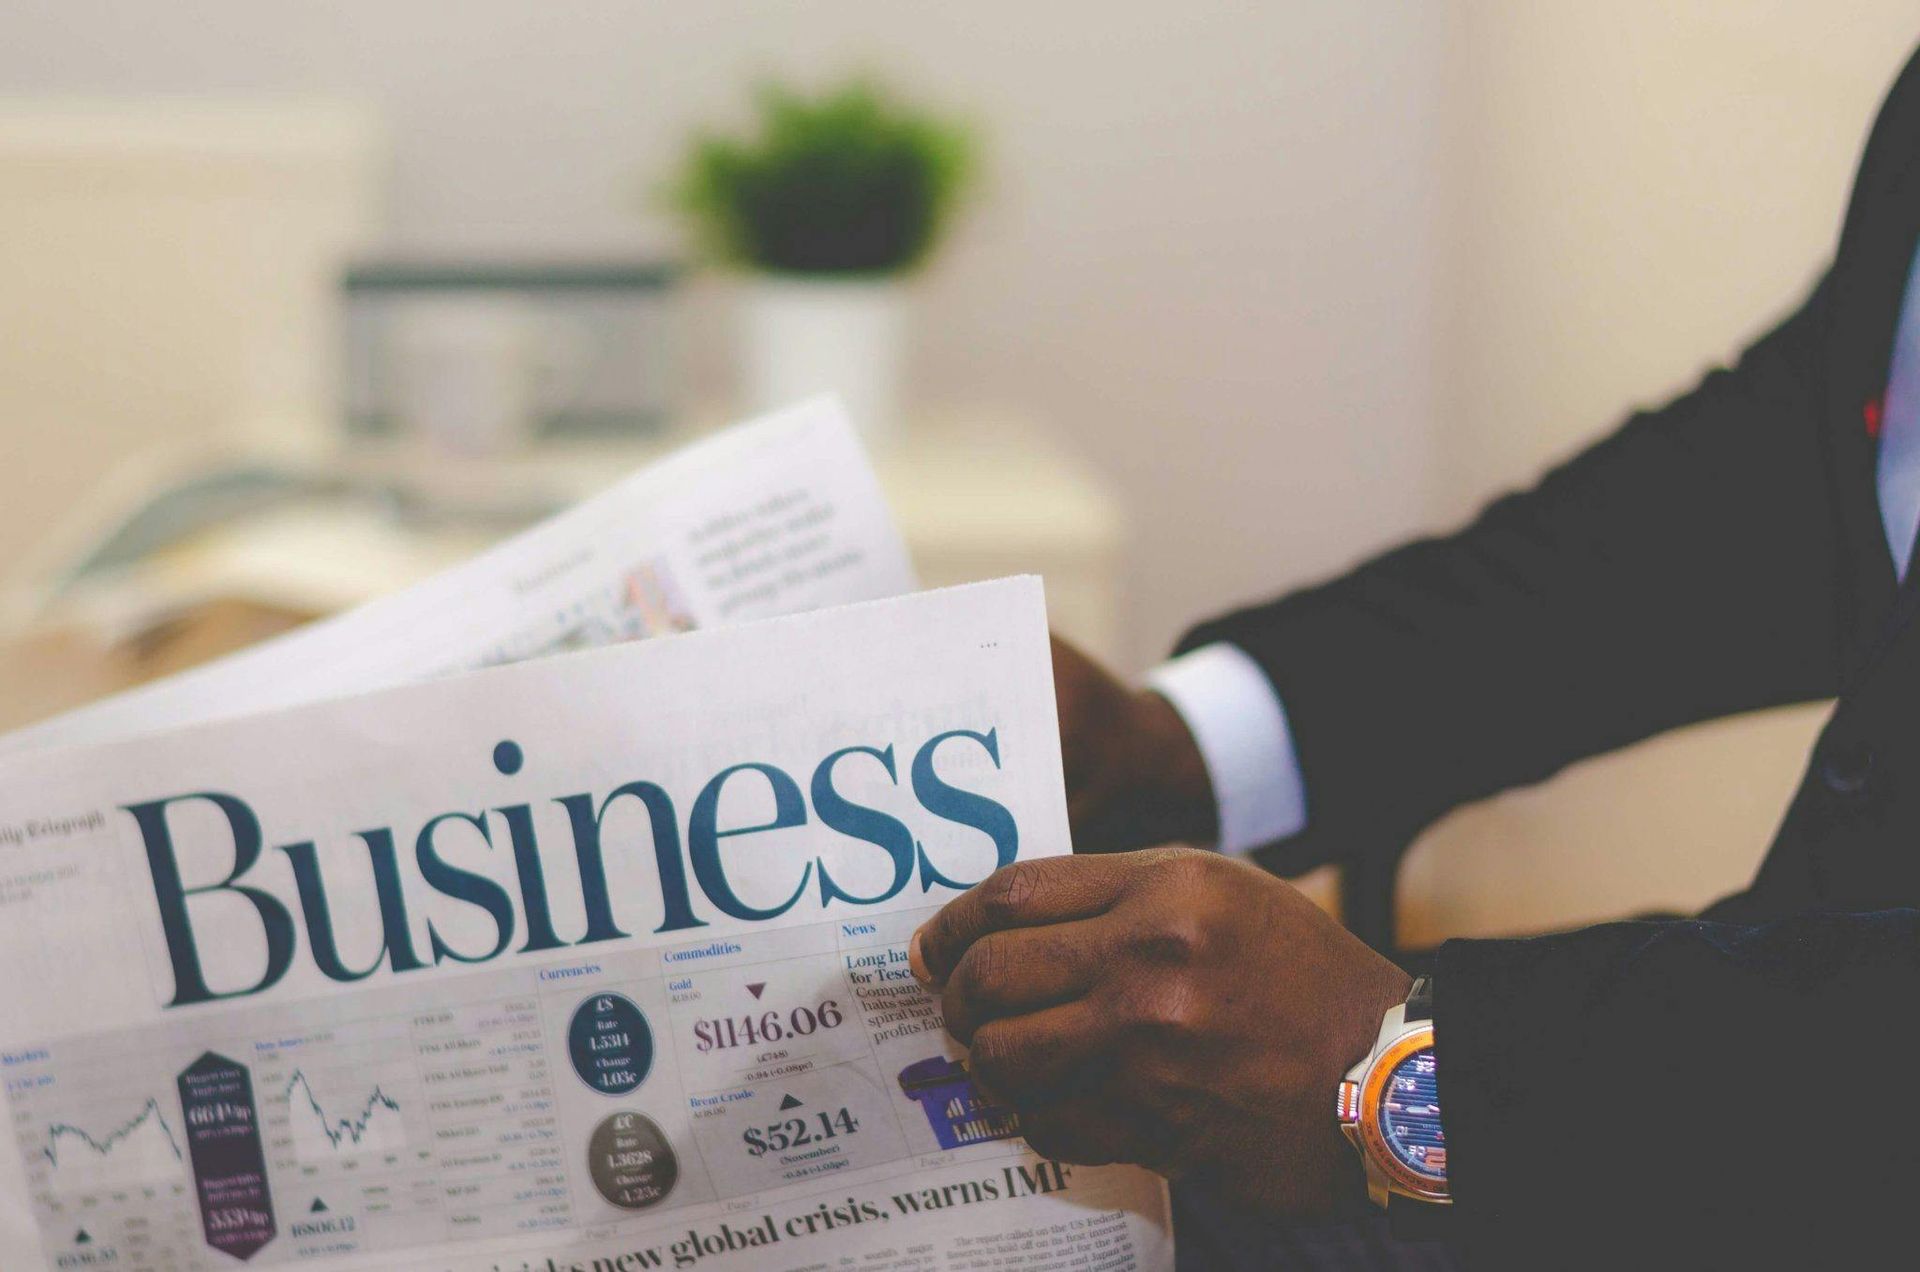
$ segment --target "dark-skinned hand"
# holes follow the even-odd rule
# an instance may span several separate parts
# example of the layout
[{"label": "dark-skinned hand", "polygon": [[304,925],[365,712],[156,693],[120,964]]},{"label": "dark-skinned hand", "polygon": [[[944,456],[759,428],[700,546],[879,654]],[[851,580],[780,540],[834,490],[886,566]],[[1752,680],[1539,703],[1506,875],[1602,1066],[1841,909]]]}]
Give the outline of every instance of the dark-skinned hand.
[{"label": "dark-skinned hand", "polygon": [[1383,1015],[1411,988],[1409,976],[1348,933],[1290,885],[1248,864],[1192,849],[1158,849],[1114,855],[1041,859],[1009,865],[952,902],[916,933],[909,948],[915,974],[942,993],[947,1030],[970,1049],[970,1071],[985,1090],[1018,1110],[1030,1146],[1043,1155],[1072,1163],[1136,1162],[1173,1178],[1203,1178],[1244,1204],[1293,1215],[1326,1214],[1357,1177],[1356,1158],[1336,1127],[1337,1083],[1370,1048]]},{"label": "dark-skinned hand", "polygon": [[1216,835],[1216,806],[1202,757],[1191,734],[1173,706],[1156,692],[1130,689],[1070,644],[1055,637],[1052,644],[1054,677],[1071,828],[1077,853],[1114,852],[1172,842],[1211,842]]}]

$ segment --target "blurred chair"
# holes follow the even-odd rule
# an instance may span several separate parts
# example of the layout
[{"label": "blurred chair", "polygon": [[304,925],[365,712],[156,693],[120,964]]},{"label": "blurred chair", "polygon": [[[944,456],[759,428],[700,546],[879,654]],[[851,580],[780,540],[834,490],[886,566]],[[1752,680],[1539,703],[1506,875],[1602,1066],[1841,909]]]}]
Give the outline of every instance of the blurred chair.
[{"label": "blurred chair", "polygon": [[1690,914],[1748,883],[1772,837],[1831,704],[1822,703],[1778,708],[1679,729],[1617,752],[1580,762],[1538,785],[1507,792],[1457,809],[1414,836],[1383,825],[1366,841],[1342,844],[1355,860],[1339,873],[1340,913],[1349,927],[1378,950],[1416,957],[1450,937],[1527,935],[1651,913]]},{"label": "blurred chair", "polygon": [[335,427],[338,286],[347,257],[364,246],[376,224],[383,146],[372,112],[350,104],[178,100],[74,101],[0,99],[0,461],[12,476],[0,513],[0,585],[19,588],[63,528],[86,519],[84,508],[118,465],[150,454],[171,465],[200,448],[303,449]]}]

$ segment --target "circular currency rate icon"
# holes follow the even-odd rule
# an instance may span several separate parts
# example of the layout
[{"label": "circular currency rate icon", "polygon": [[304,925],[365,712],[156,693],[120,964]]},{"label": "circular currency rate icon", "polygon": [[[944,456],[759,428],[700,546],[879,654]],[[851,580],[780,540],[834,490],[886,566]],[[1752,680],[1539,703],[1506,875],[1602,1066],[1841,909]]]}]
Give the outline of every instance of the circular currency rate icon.
[{"label": "circular currency rate icon", "polygon": [[621,1096],[638,1088],[650,1072],[654,1057],[654,1043],[650,1026],[640,1008],[623,995],[602,992],[583,1001],[574,1012],[568,1030],[569,1058],[579,1078],[594,1090],[609,1096]]},{"label": "circular currency rate icon", "polygon": [[660,1127],[651,1118],[636,1112],[618,1112],[606,1118],[596,1127],[589,1141],[588,1156],[589,1173],[597,1190],[608,1201],[621,1209],[640,1210],[656,1205],[670,1193],[678,1178],[677,1156]]}]

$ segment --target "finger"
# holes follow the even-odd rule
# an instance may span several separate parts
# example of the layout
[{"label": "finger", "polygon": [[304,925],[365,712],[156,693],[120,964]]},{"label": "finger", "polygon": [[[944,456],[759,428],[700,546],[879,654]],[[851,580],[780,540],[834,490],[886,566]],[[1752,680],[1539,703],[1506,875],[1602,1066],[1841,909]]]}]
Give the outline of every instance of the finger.
[{"label": "finger", "polygon": [[1084,999],[1028,1014],[991,1021],[976,1030],[969,1048],[968,1069],[983,1092],[1023,1113],[1044,1104],[1098,1091],[1108,1076],[1109,1032],[1108,1013],[1097,1011]]},{"label": "finger", "polygon": [[1128,1111],[1098,1097],[1083,1097],[1042,1106],[1020,1115],[1021,1132],[1032,1151],[1048,1159],[1082,1165],[1103,1165],[1118,1161],[1137,1160]]},{"label": "finger", "polygon": [[942,997],[946,1031],[963,1043],[969,1043],[980,1026],[999,1018],[1023,1014],[1070,1001],[1084,994],[1097,980],[1108,944],[1104,924],[1098,918],[1045,926],[990,933],[969,946],[946,981]]},{"label": "finger", "polygon": [[1081,857],[1061,856],[1006,865],[944,907],[914,934],[909,947],[910,964],[916,977],[936,988],[943,985],[968,947],[990,932],[1060,923],[1104,913],[1136,869],[1125,857]]}]

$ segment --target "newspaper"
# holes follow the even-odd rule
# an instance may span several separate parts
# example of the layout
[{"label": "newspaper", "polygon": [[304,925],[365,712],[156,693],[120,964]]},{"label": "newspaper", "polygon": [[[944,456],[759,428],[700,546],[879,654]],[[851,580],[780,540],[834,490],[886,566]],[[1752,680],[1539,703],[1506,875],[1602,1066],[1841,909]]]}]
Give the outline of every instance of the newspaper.
[{"label": "newspaper", "polygon": [[0,740],[0,1065],[14,1146],[0,1145],[0,1268],[199,1268],[237,1265],[554,1272],[646,1268],[1167,1268],[1172,1250],[1164,1184],[1142,1171],[1044,1163],[1023,1147],[1013,1115],[982,1100],[931,999],[905,974],[905,937],[945,899],[1004,860],[1066,851],[1067,837],[1039,586],[1013,581],[535,662],[536,656],[909,592],[914,580],[870,470],[836,406],[823,400],[716,437],[427,585],[195,671]]},{"label": "newspaper", "polygon": [[914,589],[913,571],[870,467],[838,403],[825,397],[717,435],[640,472],[591,500],[426,583],[208,665],[0,738],[0,754],[55,745],[73,745],[276,708],[557,652],[905,593]]},{"label": "newspaper", "polygon": [[1017,1119],[974,1089],[938,1005],[906,972],[907,937],[939,905],[1001,864],[1069,849],[1042,589],[1032,578],[981,584],[529,662],[136,738],[15,756],[0,772],[0,1056],[14,1145],[0,1147],[0,1268],[189,1269],[310,1264],[331,1269],[516,1272],[631,1269],[1167,1269],[1173,1259],[1165,1183],[1133,1167],[1081,1168],[1039,1159],[1018,1139]]}]

